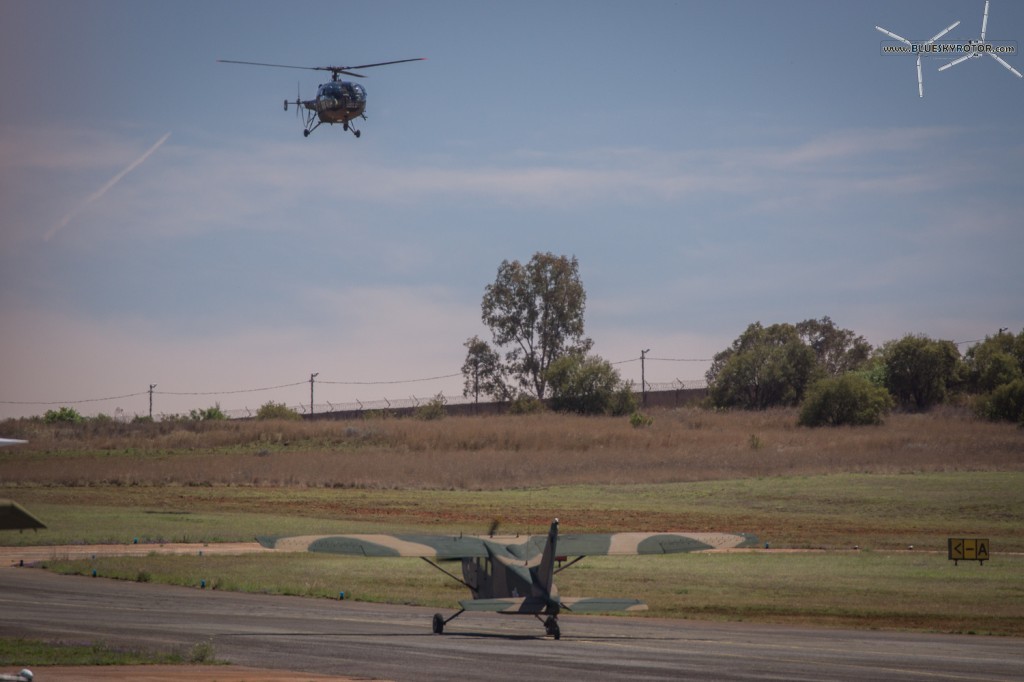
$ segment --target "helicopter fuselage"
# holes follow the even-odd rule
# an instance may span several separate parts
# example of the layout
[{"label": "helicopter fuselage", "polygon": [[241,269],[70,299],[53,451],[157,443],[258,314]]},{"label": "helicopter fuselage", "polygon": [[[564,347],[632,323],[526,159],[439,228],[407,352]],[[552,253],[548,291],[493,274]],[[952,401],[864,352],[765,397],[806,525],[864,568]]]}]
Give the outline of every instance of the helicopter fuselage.
[{"label": "helicopter fuselage", "polygon": [[339,123],[345,124],[357,117],[362,116],[365,110],[367,97],[365,88],[357,83],[346,81],[334,81],[319,85],[316,99],[302,102],[306,109],[314,111],[321,122],[330,124]]}]

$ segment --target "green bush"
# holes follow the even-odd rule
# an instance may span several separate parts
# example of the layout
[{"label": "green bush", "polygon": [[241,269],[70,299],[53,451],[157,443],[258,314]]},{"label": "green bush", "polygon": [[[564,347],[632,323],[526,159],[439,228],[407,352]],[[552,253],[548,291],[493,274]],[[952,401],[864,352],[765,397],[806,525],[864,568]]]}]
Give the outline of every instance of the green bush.
[{"label": "green bush", "polygon": [[802,405],[798,423],[804,426],[873,425],[881,424],[884,416],[892,409],[893,401],[887,390],[876,385],[863,374],[846,374],[839,377],[822,379],[812,385],[809,389]]},{"label": "green bush", "polygon": [[44,416],[44,422],[48,424],[61,423],[79,423],[85,421],[78,411],[70,407],[62,407],[57,410],[48,410]]},{"label": "green bush", "polygon": [[296,411],[289,408],[283,403],[277,403],[270,401],[263,405],[257,410],[256,417],[257,420],[300,420],[301,416]]},{"label": "green bush", "polygon": [[446,416],[446,412],[445,408],[446,400],[443,394],[439,393],[427,403],[416,408],[414,415],[416,419],[427,420],[433,420],[440,419]]},{"label": "green bush", "polygon": [[616,416],[630,415],[638,411],[639,403],[631,381],[626,381],[621,384],[619,388],[611,397],[609,404],[609,410],[611,415]]},{"label": "green bush", "polygon": [[638,411],[634,411],[629,418],[631,424],[634,428],[638,428],[650,426],[654,423],[653,417],[644,414]]},{"label": "green bush", "polygon": [[989,394],[980,399],[977,405],[977,411],[981,416],[994,421],[1012,421],[1024,426],[1024,378],[1016,380],[999,386]]},{"label": "green bush", "polygon": [[203,410],[191,410],[189,418],[193,421],[215,421],[226,420],[227,416],[221,409],[219,403]]},{"label": "green bush", "polygon": [[509,407],[509,413],[515,415],[524,415],[540,413],[546,410],[544,403],[540,400],[532,396],[525,394],[519,394],[511,403]]}]

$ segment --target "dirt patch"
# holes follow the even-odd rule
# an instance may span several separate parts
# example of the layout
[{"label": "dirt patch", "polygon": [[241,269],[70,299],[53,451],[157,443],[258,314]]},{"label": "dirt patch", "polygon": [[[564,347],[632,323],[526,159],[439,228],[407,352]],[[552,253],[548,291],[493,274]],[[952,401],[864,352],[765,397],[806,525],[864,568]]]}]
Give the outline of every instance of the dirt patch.
[{"label": "dirt patch", "polygon": [[199,555],[239,555],[271,551],[254,542],[249,543],[217,543],[213,544],[199,543],[128,544],[27,546],[21,547],[0,547],[0,566],[8,566],[52,560],[67,560],[86,559],[95,556],[147,556],[152,554]]},{"label": "dirt patch", "polygon": [[[299,682],[348,682],[355,679],[365,679],[276,670],[263,670],[234,666],[153,665],[149,666],[71,666],[35,667],[31,669],[36,680],[40,682],[106,682],[121,680],[129,680],[133,682],[272,682],[276,681]],[[6,671],[13,674],[18,671]]]}]

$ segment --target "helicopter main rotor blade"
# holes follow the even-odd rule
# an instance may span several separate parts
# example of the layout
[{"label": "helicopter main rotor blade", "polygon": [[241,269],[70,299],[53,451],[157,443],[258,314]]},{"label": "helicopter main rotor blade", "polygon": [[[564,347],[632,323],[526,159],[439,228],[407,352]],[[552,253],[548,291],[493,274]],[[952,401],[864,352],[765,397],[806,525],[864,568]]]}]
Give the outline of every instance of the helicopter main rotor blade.
[{"label": "helicopter main rotor blade", "polygon": [[218,59],[217,61],[221,63],[229,63],[279,68],[284,68],[308,70],[328,71],[335,75],[339,74],[343,74],[355,77],[364,78],[367,76],[352,72],[350,69],[360,69],[386,65],[425,60],[427,58],[414,58],[412,59],[407,59],[362,65],[352,66],[317,66],[313,67],[254,62],[248,61],[230,60]]},{"label": "helicopter main rotor blade", "polygon": [[358,69],[369,68],[379,66],[395,64],[416,61],[422,61],[427,59],[425,58],[414,58],[410,59],[406,59],[377,63],[361,65],[341,67],[321,67],[330,70],[336,69],[340,71],[350,69]]},{"label": "helicopter main rotor blade", "polygon": [[875,28],[879,31],[891,37],[892,38],[911,46],[914,44],[907,39],[879,26],[876,25]]},{"label": "helicopter main rotor blade", "polygon": [[973,54],[970,53],[957,59],[942,66],[937,70],[941,71],[946,70],[962,62],[972,58]]},{"label": "helicopter main rotor blade", "polygon": [[1019,78],[1024,78],[1024,75],[1000,57],[992,52],[988,52],[987,54],[1001,64],[1011,72]]},{"label": "helicopter main rotor blade", "polygon": [[952,24],[942,31],[931,38],[926,44],[932,44],[961,23],[958,19],[957,21]]},{"label": "helicopter main rotor blade", "polygon": [[318,70],[323,67],[310,67],[287,65],[274,64],[245,61],[230,60],[218,59],[217,61],[221,63],[229,63],[260,66],[282,68],[300,69],[309,70]]}]

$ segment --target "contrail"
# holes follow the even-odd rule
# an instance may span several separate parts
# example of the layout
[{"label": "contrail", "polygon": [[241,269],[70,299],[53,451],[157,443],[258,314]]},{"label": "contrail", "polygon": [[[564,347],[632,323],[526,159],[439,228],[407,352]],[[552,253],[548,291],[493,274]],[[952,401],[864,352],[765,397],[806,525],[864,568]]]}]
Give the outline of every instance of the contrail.
[{"label": "contrail", "polygon": [[125,176],[140,165],[161,147],[171,135],[170,131],[164,135],[151,147],[137,159],[117,174],[98,190],[87,198],[44,235],[44,241],[48,241],[59,231],[65,227],[80,213],[90,205],[99,199],[121,180]]}]

